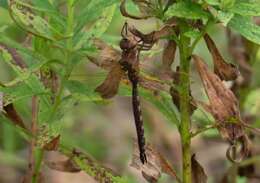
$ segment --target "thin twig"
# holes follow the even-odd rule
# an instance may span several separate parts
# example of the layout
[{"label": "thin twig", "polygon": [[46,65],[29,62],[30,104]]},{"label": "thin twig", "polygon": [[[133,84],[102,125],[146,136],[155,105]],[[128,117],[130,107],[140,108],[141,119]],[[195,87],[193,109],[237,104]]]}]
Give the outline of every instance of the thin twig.
[{"label": "thin twig", "polygon": [[198,135],[199,134],[204,132],[208,130],[216,128],[218,126],[215,124],[211,125],[209,125],[203,128],[201,128],[196,131],[191,133],[191,138],[192,138]]}]

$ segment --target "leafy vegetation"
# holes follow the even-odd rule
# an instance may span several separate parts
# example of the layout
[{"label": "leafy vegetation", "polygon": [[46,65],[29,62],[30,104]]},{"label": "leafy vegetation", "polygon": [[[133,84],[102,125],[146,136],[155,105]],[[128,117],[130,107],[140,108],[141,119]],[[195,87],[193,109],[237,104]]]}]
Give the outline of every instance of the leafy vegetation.
[{"label": "leafy vegetation", "polygon": [[[50,182],[46,171],[55,170],[70,173],[84,172],[91,177],[91,181],[123,183],[141,181],[156,182],[202,183],[211,182],[241,182],[259,177],[256,170],[259,159],[257,144],[259,132],[259,72],[254,68],[259,68],[260,22],[260,0],[205,0],[191,1],[155,0],[89,0],[85,1],[71,0],[8,0],[1,0],[0,5],[0,60],[3,74],[0,75],[0,94],[1,124],[0,155],[6,158],[0,158],[0,170],[11,165],[23,173],[22,183]],[[111,137],[121,130],[126,137],[130,136],[128,131],[119,128],[122,124],[112,122],[115,118],[107,119],[104,115],[104,111],[122,99],[133,97],[133,108],[138,103],[130,71],[125,72],[123,61],[130,63],[138,83],[139,93],[144,111],[145,135],[149,141],[145,146],[148,163],[142,163],[139,158],[138,149],[135,142],[131,166],[138,171],[140,179],[123,171],[130,153],[114,157],[106,151],[116,149],[115,145],[118,138]],[[205,141],[212,139],[220,139],[228,145],[225,149],[229,168],[223,174],[221,179],[213,173],[207,176],[207,169],[203,168],[195,156],[197,143],[191,140],[198,136]],[[221,34],[221,39],[227,39],[226,52],[222,50],[223,44],[212,35],[223,30],[227,32],[226,37]],[[119,120],[128,119],[133,113],[121,108],[114,116],[124,115]],[[179,133],[181,147],[173,146],[174,139],[169,140],[169,135]],[[120,137],[122,142],[119,148],[131,151],[130,140],[125,141]],[[65,155],[66,159],[61,161],[57,155],[51,161],[48,155],[53,153]],[[126,40],[132,45],[126,49],[120,44]],[[29,153],[26,159],[20,151],[25,150]],[[162,174],[169,174],[168,180],[161,178]],[[103,164],[108,164],[117,170],[109,169]],[[196,94],[196,90],[204,90],[203,94]],[[104,159],[117,159],[112,163]],[[207,151],[206,145],[199,151]],[[231,87],[227,87],[226,82],[231,82]],[[178,152],[181,152],[181,158],[177,159]],[[105,133],[107,128],[115,130]],[[212,62],[206,62],[211,55]],[[159,136],[159,143],[154,142]],[[82,123],[85,119],[89,124]],[[200,48],[205,41],[205,47]]]}]

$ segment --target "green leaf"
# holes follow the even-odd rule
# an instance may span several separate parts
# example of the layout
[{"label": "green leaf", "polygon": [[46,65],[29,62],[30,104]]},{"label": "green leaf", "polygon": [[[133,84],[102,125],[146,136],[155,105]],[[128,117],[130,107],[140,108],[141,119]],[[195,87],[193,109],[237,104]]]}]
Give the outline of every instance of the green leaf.
[{"label": "green leaf", "polygon": [[34,7],[33,8],[37,11],[41,13],[46,13],[46,14],[49,18],[49,22],[53,27],[57,28],[60,32],[64,30],[66,30],[66,17],[63,16],[61,12],[60,12],[58,8],[54,7],[48,0],[33,0]]},{"label": "green leaf", "polygon": [[183,34],[187,37],[194,39],[198,38],[201,34],[198,30],[189,30],[187,31]]},{"label": "green leaf", "polygon": [[[139,92],[141,97],[142,97],[146,100],[154,105],[169,121],[177,125],[179,124],[179,117],[177,114],[177,110],[175,106],[173,105],[171,97],[166,93],[162,92],[161,92],[156,96],[150,91],[147,90],[139,87]],[[124,85],[120,87],[119,94],[121,96],[132,96],[131,89],[131,87]]]},{"label": "green leaf", "polygon": [[117,0],[92,0],[85,8],[80,11],[82,12],[78,15],[79,19],[76,29],[76,32],[78,32],[88,23],[96,19],[101,15],[105,8],[109,7],[114,4],[121,2]]},{"label": "green leaf", "polygon": [[[22,68],[19,64],[19,63],[21,64],[25,63],[23,59],[16,51],[12,50],[12,51],[0,43],[0,56],[2,56],[4,62],[11,67],[17,76],[16,78],[9,82],[4,84],[6,86],[12,86],[16,85],[16,84],[27,80],[32,76],[34,72],[38,71],[42,66],[48,63],[49,62],[45,59],[41,59],[44,61],[41,61],[40,57],[37,57],[39,60],[33,63],[31,63],[29,68]],[[39,61],[40,59],[40,63]]]},{"label": "green leaf", "polygon": [[8,104],[16,102],[23,99],[32,97],[34,95],[45,95],[49,94],[47,90],[39,91],[32,90],[29,86],[24,84],[25,83],[20,83],[16,85],[11,87],[4,87],[0,86],[0,91],[4,93],[4,105],[8,105]]},{"label": "green leaf", "polygon": [[[9,83],[9,87],[14,86],[19,83],[19,84],[22,83],[26,86],[22,86],[26,92],[24,93],[23,91],[17,90],[19,92],[14,91],[6,92],[5,94],[8,94],[12,100],[13,103],[18,98],[23,98],[30,95],[40,95],[41,101],[42,99],[43,104],[49,107],[50,105],[49,98],[45,95],[48,94],[48,93],[43,85],[39,79],[33,72],[38,70],[42,63],[39,65],[35,67],[35,65],[31,66],[29,69],[23,68],[22,68],[15,63],[17,63],[16,59],[20,56],[18,54],[17,56],[15,52],[9,52],[9,50],[2,46],[0,46],[0,53],[2,57],[4,62],[9,65],[17,76],[18,77],[12,81],[14,82]],[[21,59],[23,58],[18,58]],[[12,92],[13,92],[13,96],[12,93]]]},{"label": "green leaf", "polygon": [[220,5],[220,1],[218,0],[205,0],[206,3],[213,6],[219,6]]},{"label": "green leaf", "polygon": [[75,39],[78,40],[78,41],[74,49],[80,49],[85,43],[89,43],[89,40],[94,37],[98,38],[99,37],[103,35],[109,26],[111,22],[116,9],[116,5],[112,5],[112,6],[105,8],[99,18],[99,20],[94,23],[89,30],[84,32],[84,33]]},{"label": "green leaf", "polygon": [[232,8],[234,5],[236,0],[221,0],[220,7],[222,10],[226,10]]},{"label": "green leaf", "polygon": [[204,10],[203,9],[200,5],[195,3],[189,2],[180,2],[173,4],[167,11],[165,15],[169,18],[173,16],[182,18],[193,19],[208,19],[210,16],[210,14]]},{"label": "green leaf", "polygon": [[229,27],[233,30],[237,31],[238,32],[242,35],[247,39],[257,44],[260,44],[260,27],[253,23],[250,17],[244,17],[239,15],[235,15],[230,21],[228,24],[228,28]]},{"label": "green leaf", "polygon": [[34,13],[33,12],[34,8],[28,4],[24,3],[20,3],[19,1],[13,1],[10,5],[10,11],[13,19],[19,26],[27,31],[39,36],[52,40],[64,38],[69,36],[65,36],[54,27],[49,24],[46,20],[39,16]]},{"label": "green leaf", "polygon": [[229,11],[243,16],[260,16],[260,0],[237,0],[234,5]]},{"label": "green leaf", "polygon": [[86,101],[97,102],[103,101],[103,100],[99,95],[98,93],[94,92],[94,89],[90,87],[89,87],[85,84],[75,80],[70,80],[65,83],[66,88],[70,91],[73,97],[78,99],[82,101]]},{"label": "green leaf", "polygon": [[227,25],[232,18],[233,18],[234,14],[234,13],[222,11],[220,10],[218,10],[217,13],[216,17],[219,21],[223,23],[224,26],[228,26]]},{"label": "green leaf", "polygon": [[248,95],[246,98],[244,105],[244,108],[246,111],[248,113],[255,116],[259,116],[260,117],[260,89],[255,89],[257,90],[252,90]]}]

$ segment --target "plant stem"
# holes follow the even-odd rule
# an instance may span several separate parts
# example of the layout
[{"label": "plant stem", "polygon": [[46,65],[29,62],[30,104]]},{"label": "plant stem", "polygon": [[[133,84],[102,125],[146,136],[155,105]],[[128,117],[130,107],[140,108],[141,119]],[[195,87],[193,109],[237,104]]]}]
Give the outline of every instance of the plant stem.
[{"label": "plant stem", "polygon": [[[70,62],[71,60],[71,54],[73,46],[72,39],[73,38],[68,38],[66,43],[66,47],[65,60],[65,73],[63,77],[61,78],[61,82],[59,90],[55,98],[55,103],[54,101],[53,109],[50,116],[48,121],[51,121],[57,111],[60,104],[61,104],[62,96],[64,88],[64,84],[68,79],[70,76],[73,67]],[[69,0],[67,3],[67,13],[68,11],[67,20],[67,27],[66,34],[71,35],[73,34],[74,30],[74,8],[73,4],[69,3],[71,2]]]},{"label": "plant stem", "polygon": [[180,41],[179,47],[180,53],[180,84],[181,82],[180,91],[180,107],[181,119],[181,123],[179,127],[179,131],[181,136],[182,150],[182,162],[183,183],[190,183],[192,182],[191,161],[191,149],[190,145],[191,145],[190,123],[190,81],[189,77],[190,69],[190,49],[189,45],[190,43],[190,39],[184,36],[182,33],[186,27],[187,26],[185,22],[181,22],[180,30],[181,28]]},{"label": "plant stem", "polygon": [[[31,141],[29,153],[29,175],[33,176],[32,177],[32,183],[36,183],[38,178],[39,173],[39,169],[36,170],[36,161],[35,150],[36,142],[35,138],[32,138]],[[33,96],[32,99],[32,117],[31,128],[31,132],[33,136],[36,136],[37,131],[37,127],[38,109],[38,100],[36,96]]]}]

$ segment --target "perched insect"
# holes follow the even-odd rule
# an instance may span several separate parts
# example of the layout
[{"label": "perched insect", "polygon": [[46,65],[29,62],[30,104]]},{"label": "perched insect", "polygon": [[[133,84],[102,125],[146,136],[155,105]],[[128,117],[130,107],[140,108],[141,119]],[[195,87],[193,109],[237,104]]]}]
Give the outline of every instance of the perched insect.
[{"label": "perched insect", "polygon": [[[141,39],[137,40],[138,38],[134,36],[128,36],[128,26],[126,22],[121,31],[122,38],[119,45],[122,51],[121,57],[118,64],[112,66],[111,70],[106,79],[96,90],[97,92],[101,93],[101,96],[105,98],[109,98],[115,95],[118,89],[120,81],[124,75],[125,72],[132,86],[132,105],[137,134],[138,144],[140,155],[140,159],[142,163],[147,162],[145,151],[145,142],[142,116],[138,91],[139,77],[139,64],[140,66],[139,59],[140,51],[145,50],[149,50],[152,46],[149,44],[145,44]],[[113,80],[113,83],[109,83],[106,81],[110,81]]]}]

